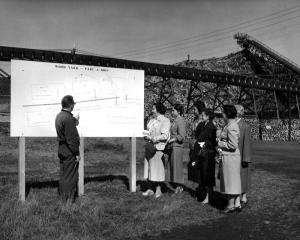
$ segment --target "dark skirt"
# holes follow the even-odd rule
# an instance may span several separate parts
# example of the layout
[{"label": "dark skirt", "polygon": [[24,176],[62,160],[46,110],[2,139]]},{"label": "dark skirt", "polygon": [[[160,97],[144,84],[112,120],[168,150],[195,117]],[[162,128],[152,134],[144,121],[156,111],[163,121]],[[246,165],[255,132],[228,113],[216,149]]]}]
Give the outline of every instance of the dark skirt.
[{"label": "dark skirt", "polygon": [[200,157],[199,162],[200,180],[199,184],[203,186],[211,187],[215,186],[215,155],[214,151],[210,150],[207,150],[207,153],[205,157]]},{"label": "dark skirt", "polygon": [[192,165],[193,161],[191,158],[187,166],[188,172],[188,180],[191,181],[196,182],[194,183],[199,183],[201,181],[199,167],[197,163],[195,164],[197,165]]},{"label": "dark skirt", "polygon": [[76,158],[75,156],[71,156],[61,157],[60,155],[60,170],[59,191],[59,195],[61,196],[62,200],[72,200],[74,201],[77,195],[78,177],[78,162],[76,162]]},{"label": "dark skirt", "polygon": [[[201,151],[200,150],[200,149],[196,144],[193,153],[190,155],[191,159],[190,163],[188,165],[188,179],[192,181],[197,182],[202,186],[212,187],[215,186],[215,151],[210,149],[205,149]],[[192,167],[192,162],[193,162],[197,163],[193,166]]]}]

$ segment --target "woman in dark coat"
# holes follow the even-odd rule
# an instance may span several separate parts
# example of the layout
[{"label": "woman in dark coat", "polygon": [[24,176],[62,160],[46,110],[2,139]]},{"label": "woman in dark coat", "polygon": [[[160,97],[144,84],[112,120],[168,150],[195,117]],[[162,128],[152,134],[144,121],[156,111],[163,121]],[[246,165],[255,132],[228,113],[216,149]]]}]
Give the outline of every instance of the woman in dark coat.
[{"label": "woman in dark coat", "polygon": [[[214,112],[210,109],[204,109],[202,112],[203,123],[202,121],[197,127],[195,132],[196,142],[194,147],[193,160],[198,166],[199,174],[199,186],[198,190],[201,191],[204,187],[206,191],[205,199],[201,202],[205,204],[208,203],[211,197],[213,187],[215,186],[215,158],[217,142],[216,141],[216,132],[217,128],[212,121],[214,117]],[[202,198],[197,198],[200,200]]]},{"label": "woman in dark coat", "polygon": [[195,136],[195,132],[198,125],[203,121],[202,117],[202,113],[206,107],[205,108],[205,103],[201,101],[199,101],[195,103],[193,109],[194,116],[195,118],[191,126],[191,134],[189,144],[189,148],[190,150],[189,155],[190,159],[192,158],[195,141],[196,141]]}]

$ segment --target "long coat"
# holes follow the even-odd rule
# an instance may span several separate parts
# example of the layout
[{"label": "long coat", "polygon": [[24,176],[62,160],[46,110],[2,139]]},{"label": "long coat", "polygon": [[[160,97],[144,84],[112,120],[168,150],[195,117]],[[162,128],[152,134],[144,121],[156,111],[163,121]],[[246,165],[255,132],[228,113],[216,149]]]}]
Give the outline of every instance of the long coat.
[{"label": "long coat", "polygon": [[220,140],[218,143],[218,147],[222,150],[222,158],[220,176],[220,192],[227,194],[241,194],[241,176],[240,178],[241,159],[240,152],[238,146],[238,142],[240,131],[236,120],[230,119],[227,125],[223,129],[221,133]]},{"label": "long coat", "polygon": [[[194,148],[193,156],[192,157],[194,161],[198,163],[199,177],[199,184],[203,186],[208,186],[210,187],[215,186],[215,147],[217,146],[216,137],[216,131],[217,129],[211,120],[208,122],[203,122],[199,123],[196,129],[195,134],[196,142]],[[205,146],[203,152],[200,156],[198,154],[201,148],[198,142],[205,142]]]},{"label": "long coat", "polygon": [[171,143],[169,147],[170,147],[171,152],[168,152],[169,158],[168,156],[167,173],[167,180],[177,183],[184,183],[183,163],[184,141],[184,140],[186,136],[186,126],[184,118],[182,116],[178,116],[174,121],[172,125],[171,126],[171,139],[174,138],[176,142]]},{"label": "long coat", "polygon": [[241,163],[242,161],[241,168],[241,181],[242,193],[248,192],[250,185],[250,167],[249,163],[251,163],[251,148],[250,131],[250,127],[243,119],[239,119],[238,121],[238,125],[240,130],[239,147],[240,152],[241,156]]}]

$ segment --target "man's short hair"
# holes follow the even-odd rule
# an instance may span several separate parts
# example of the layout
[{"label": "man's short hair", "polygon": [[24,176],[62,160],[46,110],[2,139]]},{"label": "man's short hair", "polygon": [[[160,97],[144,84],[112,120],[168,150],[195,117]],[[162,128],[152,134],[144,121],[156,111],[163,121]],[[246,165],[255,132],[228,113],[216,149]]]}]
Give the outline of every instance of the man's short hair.
[{"label": "man's short hair", "polygon": [[244,107],[241,105],[235,105],[235,107],[237,111],[237,115],[238,117],[242,117],[244,114]]},{"label": "man's short hair", "polygon": [[69,108],[73,105],[75,104],[73,97],[74,96],[68,95],[67,95],[63,97],[61,101],[62,108]]}]

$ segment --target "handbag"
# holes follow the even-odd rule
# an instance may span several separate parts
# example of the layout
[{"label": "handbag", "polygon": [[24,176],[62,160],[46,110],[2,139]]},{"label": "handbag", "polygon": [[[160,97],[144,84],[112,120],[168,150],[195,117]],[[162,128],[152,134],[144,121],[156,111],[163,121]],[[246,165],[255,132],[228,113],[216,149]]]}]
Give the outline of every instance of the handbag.
[{"label": "handbag", "polygon": [[148,141],[147,141],[145,145],[145,158],[149,161],[155,154],[157,150],[153,143]]}]

